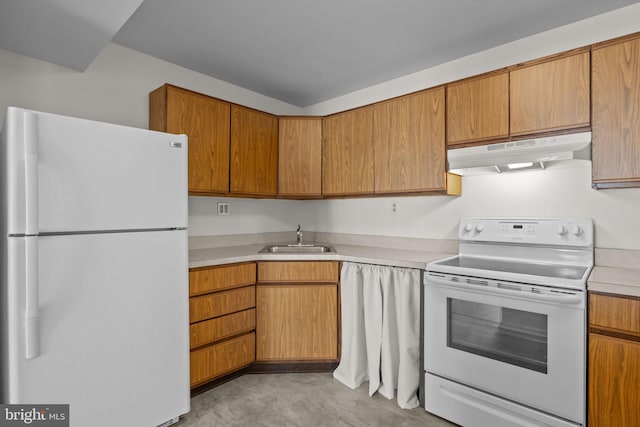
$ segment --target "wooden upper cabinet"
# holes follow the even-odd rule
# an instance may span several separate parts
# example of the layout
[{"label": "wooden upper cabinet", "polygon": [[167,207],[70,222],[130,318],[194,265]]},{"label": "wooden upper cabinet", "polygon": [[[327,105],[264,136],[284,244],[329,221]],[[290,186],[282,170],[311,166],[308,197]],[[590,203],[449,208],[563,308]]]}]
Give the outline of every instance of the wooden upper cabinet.
[{"label": "wooden upper cabinet", "polygon": [[592,50],[592,162],[594,187],[609,187],[640,186],[640,39],[636,38],[611,45],[596,47]]},{"label": "wooden upper cabinet", "polygon": [[279,145],[278,149],[279,157],[278,190],[278,195],[285,197],[300,198],[322,198],[322,176],[321,172],[322,162],[322,117],[279,117]]},{"label": "wooden upper cabinet", "polygon": [[379,103],[374,105],[374,129],[373,133],[375,161],[375,193],[439,191],[446,189],[446,163],[444,93],[444,86]]},{"label": "wooden upper cabinet", "polygon": [[229,192],[229,166],[230,104],[207,96],[166,84],[150,93],[150,100],[149,129],[178,134],[186,134],[188,138],[188,189],[190,193],[204,193],[225,194]]},{"label": "wooden upper cabinet", "polygon": [[481,141],[507,138],[509,134],[509,77],[507,72],[463,81],[447,85],[446,94],[447,105],[446,109],[447,139],[447,145],[453,145]]},{"label": "wooden upper cabinet", "polygon": [[521,68],[510,72],[510,132],[512,136],[523,135],[532,133],[586,127],[590,126],[590,93],[589,52],[582,53]]},{"label": "wooden upper cabinet", "polygon": [[339,196],[372,194],[374,190],[373,120],[373,107],[367,106],[323,118],[323,157],[322,174],[323,178],[322,187],[324,196]]},{"label": "wooden upper cabinet", "polygon": [[278,118],[270,114],[232,104],[231,111],[231,175],[230,189],[231,193],[256,196],[275,196],[277,192],[278,150]]}]

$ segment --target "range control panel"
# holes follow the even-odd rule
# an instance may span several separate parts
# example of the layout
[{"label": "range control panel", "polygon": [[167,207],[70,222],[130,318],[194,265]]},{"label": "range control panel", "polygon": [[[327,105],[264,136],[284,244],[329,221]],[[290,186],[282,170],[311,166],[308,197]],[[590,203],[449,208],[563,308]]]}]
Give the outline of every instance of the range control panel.
[{"label": "range control panel", "polygon": [[531,219],[482,218],[462,218],[460,222],[459,235],[460,241],[505,242],[530,244],[587,247],[593,247],[594,241],[593,220],[586,218]]}]

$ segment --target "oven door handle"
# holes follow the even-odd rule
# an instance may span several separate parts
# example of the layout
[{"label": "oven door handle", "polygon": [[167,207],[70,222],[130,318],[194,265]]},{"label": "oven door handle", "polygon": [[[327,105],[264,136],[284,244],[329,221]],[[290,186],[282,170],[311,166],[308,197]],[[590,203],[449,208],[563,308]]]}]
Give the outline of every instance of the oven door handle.
[{"label": "oven door handle", "polygon": [[538,301],[551,302],[569,305],[576,305],[581,304],[584,300],[584,296],[582,292],[578,291],[558,291],[553,294],[529,292],[521,290],[514,290],[497,286],[489,286],[447,281],[433,276],[426,276],[426,286],[435,286],[467,290],[480,293],[499,296],[511,296],[534,301]]}]

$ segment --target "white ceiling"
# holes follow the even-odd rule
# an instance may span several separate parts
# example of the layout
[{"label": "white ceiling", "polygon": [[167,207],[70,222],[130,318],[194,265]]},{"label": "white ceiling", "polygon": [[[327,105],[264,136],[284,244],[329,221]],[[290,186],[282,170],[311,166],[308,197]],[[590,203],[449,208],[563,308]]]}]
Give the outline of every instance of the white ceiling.
[{"label": "white ceiling", "polygon": [[0,0],[0,48],[79,70],[84,71],[100,53],[127,20],[141,4],[143,0]]},{"label": "white ceiling", "polygon": [[110,40],[133,49],[292,104],[303,107],[534,34],[638,2],[634,0],[331,0],[108,0],[0,0],[0,47],[81,70],[87,66]]}]

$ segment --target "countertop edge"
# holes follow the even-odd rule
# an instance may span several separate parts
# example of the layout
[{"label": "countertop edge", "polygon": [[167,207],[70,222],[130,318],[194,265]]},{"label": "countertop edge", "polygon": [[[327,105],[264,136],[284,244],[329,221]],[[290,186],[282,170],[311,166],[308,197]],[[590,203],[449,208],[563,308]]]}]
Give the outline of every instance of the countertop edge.
[{"label": "countertop edge", "polygon": [[[379,247],[334,244],[327,243],[335,248],[336,253],[314,254],[282,254],[258,253],[266,244],[261,243],[227,247],[202,248],[189,250],[189,268],[198,268],[246,262],[273,261],[338,261],[382,265],[405,268],[424,269],[429,262],[446,258],[457,254],[448,252],[409,250]],[[640,296],[640,269],[626,268],[597,265],[593,268],[587,283],[587,291],[599,292],[630,296]]]},{"label": "countertop edge", "polygon": [[323,254],[279,254],[257,253],[265,244],[222,247],[199,249],[190,249],[189,254],[189,268],[197,268],[236,263],[260,261],[334,261],[353,262],[419,269],[424,269],[427,263],[454,255],[456,253],[391,249],[375,247],[340,245],[332,244],[336,252]]},{"label": "countertop edge", "polygon": [[588,285],[588,292],[598,292],[610,294],[614,294],[622,296],[629,296],[640,297],[640,286],[630,285],[624,285],[608,283],[605,283],[590,281]]}]

